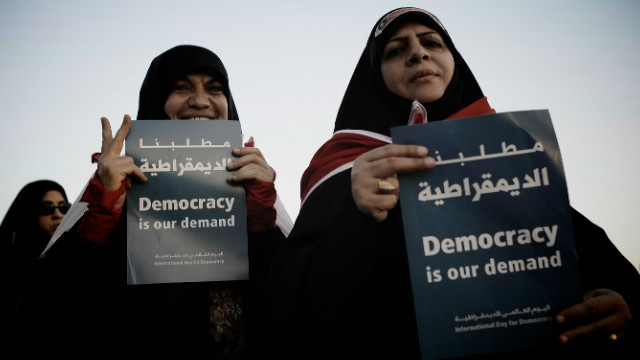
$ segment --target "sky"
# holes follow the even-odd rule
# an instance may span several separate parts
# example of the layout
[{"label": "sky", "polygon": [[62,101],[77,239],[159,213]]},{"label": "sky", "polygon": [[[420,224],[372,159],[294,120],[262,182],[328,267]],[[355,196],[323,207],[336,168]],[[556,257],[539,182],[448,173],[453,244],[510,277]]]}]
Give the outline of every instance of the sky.
[{"label": "sky", "polygon": [[636,267],[640,267],[640,191],[637,186],[640,168],[636,138],[640,132],[640,115],[636,109],[640,94],[640,2],[632,0],[550,0],[486,1],[462,0],[401,1],[390,0],[256,1],[124,0],[92,1],[1,0],[0,7],[0,103],[2,107],[0,153],[5,154],[0,195],[0,214],[3,218],[16,195],[26,183],[44,178],[60,182],[71,200],[75,200],[94,171],[89,155],[100,150],[101,136],[100,117],[106,116],[117,129],[124,114],[136,115],[139,89],[152,58],[178,44],[194,44],[209,48],[220,56],[229,73],[231,90],[238,109],[245,138],[251,136],[277,173],[276,188],[292,219],[299,211],[299,179],[315,151],[332,135],[335,118],[345,90],[371,30],[377,20],[388,11],[401,6],[417,6],[432,12],[441,19],[492,105],[498,112],[549,109],[562,155],[571,205],[605,230],[616,246]]}]

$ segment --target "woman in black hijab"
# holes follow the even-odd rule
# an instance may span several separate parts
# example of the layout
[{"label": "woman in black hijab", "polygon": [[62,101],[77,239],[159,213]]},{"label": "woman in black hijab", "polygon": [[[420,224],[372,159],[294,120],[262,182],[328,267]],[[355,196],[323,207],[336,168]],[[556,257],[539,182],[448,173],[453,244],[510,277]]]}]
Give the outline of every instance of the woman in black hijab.
[{"label": "woman in black hijab", "polygon": [[58,183],[48,180],[39,180],[27,184],[19,192],[6,214],[0,226],[0,249],[2,269],[0,272],[2,288],[0,292],[2,315],[2,344],[7,340],[6,335],[9,329],[20,294],[33,264],[41,254],[70,207],[64,188]]},{"label": "woman in black hijab", "polygon": [[168,50],[154,59],[151,64],[141,87],[137,120],[152,120],[170,119],[164,109],[166,100],[170,93],[173,86],[178,79],[189,73],[207,74],[221,82],[223,92],[227,100],[229,112],[226,120],[240,120],[229,88],[228,75],[223,64],[217,55],[207,49],[201,47],[188,45],[180,45]]},{"label": "woman in black hijab", "polygon": [[[390,358],[419,359],[420,354],[402,219],[398,202],[396,172],[432,169],[435,165],[425,148],[412,145],[391,145],[390,127],[429,120],[434,121],[494,113],[471,72],[440,21],[429,12],[415,8],[400,8],[385,14],[373,28],[347,89],[338,113],[333,137],[318,150],[301,180],[301,209],[293,229],[274,261],[269,281],[273,352],[275,358]],[[602,345],[610,332],[627,330],[621,325],[630,323],[629,309],[638,308],[638,273],[615,248],[602,230],[574,210],[573,215],[585,293],[598,288],[608,288],[604,300],[616,320],[605,336],[597,336],[596,350],[609,351],[613,348]],[[580,346],[567,346],[552,350],[577,356]],[[394,69],[408,77],[393,83]],[[540,356],[536,351],[507,357]],[[607,318],[608,314],[594,314],[598,318]],[[592,293],[586,297],[599,298]]]},{"label": "woman in black hijab", "polygon": [[[166,51],[153,60],[141,87],[139,101],[138,120],[186,119],[239,120],[238,113],[229,86],[227,71],[217,55],[205,48],[189,45],[180,45]],[[288,232],[288,215],[278,201],[274,185],[275,172],[268,164],[259,150],[254,147],[250,139],[251,145],[233,150],[234,154],[240,158],[228,170],[235,170],[229,180],[233,182],[242,182],[247,190],[248,225],[251,232],[274,228],[274,219],[279,226]],[[98,160],[94,155],[94,159],[98,164],[98,178],[92,179],[96,186],[85,193],[86,198],[98,187],[104,186],[109,196],[120,197],[119,205],[124,201],[125,184],[130,185],[132,176],[146,182],[146,177],[130,158],[121,157],[122,141],[129,130],[130,118],[126,115],[122,127],[115,136],[120,139],[112,139],[110,124],[106,118],[102,118],[103,135],[109,135],[103,139],[102,154]],[[190,74],[206,75],[211,83],[202,85],[210,98],[203,104],[187,104],[192,93],[187,93],[187,97],[179,96],[178,110],[168,109],[174,93],[184,93],[184,90],[174,91],[177,84],[181,87],[196,85],[185,83]],[[91,222],[92,230],[84,232],[82,224],[80,230],[84,236],[94,242],[101,242],[102,233],[96,233],[96,224],[110,220],[101,218]],[[93,216],[91,205],[87,215]],[[96,207],[95,212],[99,213],[100,207]]]},{"label": "woman in black hijab", "polygon": [[[275,172],[267,163],[259,150],[249,145],[234,150],[235,159],[228,169],[233,171],[228,181],[241,183],[247,191],[247,217],[249,240],[249,281],[243,281],[126,285],[126,216],[122,216],[127,187],[136,186],[133,179],[146,182],[146,178],[130,157],[121,156],[123,143],[131,124],[131,118],[126,115],[122,125],[113,138],[109,121],[102,117],[103,134],[102,153],[93,155],[99,166],[82,197],[89,207],[77,226],[59,239],[49,251],[41,265],[41,269],[55,269],[55,276],[48,272],[38,282],[33,300],[46,295],[48,304],[54,304],[57,313],[47,316],[46,329],[53,331],[52,323],[65,324],[62,332],[44,340],[52,346],[46,350],[79,357],[93,349],[100,348],[109,353],[147,358],[164,357],[184,357],[246,359],[261,347],[260,328],[261,286],[272,256],[287,231],[279,225],[281,216],[288,216],[283,208],[276,210]],[[159,119],[183,119],[238,120],[238,115],[229,86],[228,75],[221,61],[213,52],[198,46],[180,45],[166,51],[153,60],[141,88],[138,120]],[[32,310],[43,302],[29,304]]]}]

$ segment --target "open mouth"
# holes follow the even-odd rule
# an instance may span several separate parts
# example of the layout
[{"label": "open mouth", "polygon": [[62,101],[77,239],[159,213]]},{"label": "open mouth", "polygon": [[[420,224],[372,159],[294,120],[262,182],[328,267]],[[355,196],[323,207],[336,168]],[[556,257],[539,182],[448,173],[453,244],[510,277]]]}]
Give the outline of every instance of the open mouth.
[{"label": "open mouth", "polygon": [[194,116],[192,117],[181,117],[182,120],[211,120],[214,119],[209,117],[203,116]]}]

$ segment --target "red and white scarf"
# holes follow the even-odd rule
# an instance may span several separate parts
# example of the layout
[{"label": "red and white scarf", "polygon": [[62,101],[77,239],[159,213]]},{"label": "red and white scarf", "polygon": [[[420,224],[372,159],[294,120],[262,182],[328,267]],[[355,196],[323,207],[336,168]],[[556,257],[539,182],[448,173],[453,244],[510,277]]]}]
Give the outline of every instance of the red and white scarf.
[{"label": "red and white scarf", "polygon": [[[365,153],[378,147],[392,143],[391,137],[364,130],[341,130],[334,133],[331,139],[321,146],[315,154],[308,167],[303,174],[301,180],[301,206],[312,191],[325,181],[334,175],[352,167],[355,159]],[[484,97],[450,116],[445,120],[496,113],[488,102],[487,97]]]}]

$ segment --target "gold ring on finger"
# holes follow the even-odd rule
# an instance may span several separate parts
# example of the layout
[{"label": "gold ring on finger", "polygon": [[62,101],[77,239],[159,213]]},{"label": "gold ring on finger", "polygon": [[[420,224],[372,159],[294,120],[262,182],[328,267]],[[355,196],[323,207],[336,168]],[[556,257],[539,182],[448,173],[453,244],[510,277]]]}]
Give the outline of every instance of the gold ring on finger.
[{"label": "gold ring on finger", "polygon": [[394,185],[389,182],[388,181],[379,179],[378,182],[379,188],[379,192],[382,193],[389,193],[395,190],[396,188]]}]

